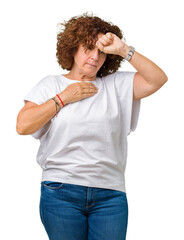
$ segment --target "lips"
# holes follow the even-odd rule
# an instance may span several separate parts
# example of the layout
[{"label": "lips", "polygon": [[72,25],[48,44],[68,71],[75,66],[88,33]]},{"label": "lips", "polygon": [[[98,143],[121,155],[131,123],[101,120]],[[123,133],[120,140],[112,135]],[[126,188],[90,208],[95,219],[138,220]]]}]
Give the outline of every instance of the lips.
[{"label": "lips", "polygon": [[93,66],[91,67],[96,67],[98,66],[94,65],[88,63],[88,65]]}]

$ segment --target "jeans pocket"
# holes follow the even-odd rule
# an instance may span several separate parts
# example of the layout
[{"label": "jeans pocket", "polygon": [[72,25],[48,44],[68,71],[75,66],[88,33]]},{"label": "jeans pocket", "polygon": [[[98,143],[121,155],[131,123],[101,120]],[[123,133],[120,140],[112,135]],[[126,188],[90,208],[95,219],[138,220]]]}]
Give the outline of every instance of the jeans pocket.
[{"label": "jeans pocket", "polygon": [[55,188],[55,190],[58,189],[62,188],[64,185],[65,184],[61,182],[49,181],[43,181],[43,186],[47,188],[52,189],[54,190]]}]

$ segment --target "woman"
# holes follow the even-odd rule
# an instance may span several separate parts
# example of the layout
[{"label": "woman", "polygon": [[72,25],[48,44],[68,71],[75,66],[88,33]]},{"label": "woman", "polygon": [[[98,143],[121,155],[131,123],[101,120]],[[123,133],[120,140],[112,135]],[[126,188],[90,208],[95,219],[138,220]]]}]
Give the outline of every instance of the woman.
[{"label": "woman", "polygon": [[[50,240],[122,240],[126,238],[128,219],[128,206],[124,175],[127,157],[127,137],[136,127],[138,119],[141,99],[152,94],[162,87],[167,80],[167,76],[158,66],[121,40],[123,38],[120,28],[97,17],[84,14],[73,18],[62,24],[65,28],[57,34],[57,57],[59,65],[64,69],[70,70],[68,74],[52,75],[47,76],[34,86],[24,99],[25,105],[18,114],[17,121],[17,132],[22,135],[30,134],[35,138],[40,140],[40,146],[37,156],[37,161],[42,169],[40,207],[40,217]],[[117,71],[120,66],[121,62],[127,60],[138,72]]]}]

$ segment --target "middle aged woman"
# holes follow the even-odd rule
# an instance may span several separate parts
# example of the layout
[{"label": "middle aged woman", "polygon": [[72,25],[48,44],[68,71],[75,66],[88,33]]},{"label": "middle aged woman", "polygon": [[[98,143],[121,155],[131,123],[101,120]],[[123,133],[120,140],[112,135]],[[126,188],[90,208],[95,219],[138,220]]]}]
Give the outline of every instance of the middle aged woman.
[{"label": "middle aged woman", "polygon": [[[85,14],[78,17],[74,17],[64,24],[65,29],[57,34],[57,57],[59,65],[64,69],[70,70],[68,74],[50,75],[41,80],[28,94],[24,99],[25,105],[18,115],[17,126],[18,133],[23,135],[30,134],[41,142],[37,157],[37,161],[43,170],[41,182],[40,214],[42,222],[46,230],[50,240],[121,240],[126,239],[126,235],[128,219],[128,205],[125,184],[125,171],[127,156],[127,137],[136,127],[138,120],[141,99],[153,94],[166,83],[167,77],[163,70],[147,58],[139,53],[132,47],[127,45],[122,39],[122,33],[118,27],[99,18]],[[117,71],[124,59],[128,61],[138,72]]]}]

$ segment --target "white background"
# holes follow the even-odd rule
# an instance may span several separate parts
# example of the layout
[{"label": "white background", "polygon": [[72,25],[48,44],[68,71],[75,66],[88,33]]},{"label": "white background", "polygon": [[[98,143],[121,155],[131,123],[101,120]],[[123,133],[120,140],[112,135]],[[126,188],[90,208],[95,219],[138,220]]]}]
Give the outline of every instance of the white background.
[{"label": "white background", "polygon": [[[92,12],[103,19],[119,26],[124,33],[128,44],[134,46],[136,51],[150,59],[165,71],[168,77],[168,81],[162,88],[152,95],[141,100],[141,107],[138,125],[136,131],[131,133],[128,138],[128,156],[126,172],[126,180],[127,196],[129,207],[129,214],[127,234],[127,240],[174,240],[184,240],[184,234],[184,155],[182,150],[184,133],[183,96],[184,83],[183,74],[183,45],[184,39],[183,34],[183,14],[182,1],[176,0],[174,2],[163,0],[148,1],[144,0],[98,1],[58,1],[39,0],[25,1],[21,0],[13,1],[6,0],[0,7],[0,29],[1,33],[0,42],[1,92],[0,96],[1,122],[1,159],[0,188],[1,192],[0,213],[1,227],[0,238],[4,240],[10,239],[29,240],[47,240],[48,238],[40,219],[39,211],[41,167],[36,163],[36,156],[40,141],[28,136],[19,136],[16,131],[16,122],[17,114],[23,106],[23,98],[34,85],[44,77],[50,74],[58,74],[67,72],[60,68],[56,60],[56,35],[58,31],[57,24],[74,16],[80,15],[87,11]],[[127,61],[119,70],[136,71]]]}]

